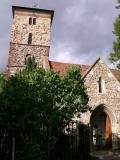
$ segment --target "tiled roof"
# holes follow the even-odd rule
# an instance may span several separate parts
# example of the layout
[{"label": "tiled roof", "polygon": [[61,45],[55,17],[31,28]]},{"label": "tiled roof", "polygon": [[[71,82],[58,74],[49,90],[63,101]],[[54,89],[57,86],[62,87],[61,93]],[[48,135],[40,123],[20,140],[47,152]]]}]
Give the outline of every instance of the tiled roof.
[{"label": "tiled roof", "polygon": [[[66,74],[67,70],[66,69],[67,67],[76,66],[80,66],[81,68],[81,75],[83,76],[89,68],[91,66],[87,65],[75,64],[65,63],[50,61],[49,60],[50,66],[50,68],[57,72],[61,74]],[[115,69],[111,69],[112,72],[116,78],[120,81],[120,70]]]},{"label": "tiled roof", "polygon": [[66,68],[73,66],[80,66],[81,68],[81,73],[83,76],[84,72],[90,67],[87,65],[83,65],[75,64],[63,63],[59,62],[49,61],[50,65],[50,68],[57,72],[61,74],[66,74],[67,72]]},{"label": "tiled roof", "polygon": [[120,81],[120,70],[116,69],[111,69],[112,72],[116,78]]}]

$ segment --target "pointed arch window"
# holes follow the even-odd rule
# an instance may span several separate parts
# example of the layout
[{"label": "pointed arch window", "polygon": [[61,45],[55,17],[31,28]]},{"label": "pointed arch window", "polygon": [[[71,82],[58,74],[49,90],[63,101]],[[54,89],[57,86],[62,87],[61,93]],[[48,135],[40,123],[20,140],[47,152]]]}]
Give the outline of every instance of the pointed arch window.
[{"label": "pointed arch window", "polygon": [[32,33],[29,33],[28,38],[28,44],[32,44]]}]

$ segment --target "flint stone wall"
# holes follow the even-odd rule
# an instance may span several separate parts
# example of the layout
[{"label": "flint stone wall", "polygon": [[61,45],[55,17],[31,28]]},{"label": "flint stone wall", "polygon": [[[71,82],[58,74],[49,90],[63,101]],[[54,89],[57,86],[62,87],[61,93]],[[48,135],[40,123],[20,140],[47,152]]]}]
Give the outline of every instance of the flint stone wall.
[{"label": "flint stone wall", "polygon": [[[8,60],[7,71],[7,77],[8,79],[10,75],[12,75],[21,70],[25,67],[25,60],[27,55],[29,55],[34,56],[38,67],[42,67],[46,69],[49,68],[48,56],[49,56],[50,41],[51,23],[51,14],[44,11],[40,12],[29,11],[25,10],[19,11],[21,10],[15,10],[14,13],[13,23],[12,28],[10,44],[9,56]],[[31,25],[29,24],[29,20],[30,16],[32,18],[36,18],[36,23],[37,24],[33,25],[33,20]],[[28,41],[29,33],[32,33],[32,44],[28,45]]]},{"label": "flint stone wall", "polygon": [[[88,104],[92,109],[93,110],[100,105],[103,104],[111,114],[110,116],[112,128],[113,140],[113,147],[116,148],[118,147],[117,139],[119,139],[120,137],[119,132],[120,134],[120,83],[114,76],[104,62],[100,59],[93,67],[90,72],[86,75],[85,80],[85,84],[87,88],[87,92],[89,97],[89,104]],[[81,120],[86,124],[90,123],[90,118],[92,113],[88,112],[81,116]],[[102,78],[104,81],[104,91],[103,93],[99,93],[99,89],[98,85],[99,77],[103,77]]]},{"label": "flint stone wall", "polygon": [[[18,11],[15,11],[15,13],[13,21],[11,36],[11,43],[15,43],[26,44],[28,43],[28,37],[29,33],[31,33],[33,34],[32,39],[32,44],[35,45],[50,46],[50,42],[51,24],[51,16],[46,14],[47,13],[34,13],[30,12],[30,13],[26,11],[22,12]],[[34,18],[35,16],[36,20],[36,24],[34,25],[32,24],[31,26],[29,23],[29,19],[30,17]]]},{"label": "flint stone wall", "polygon": [[35,57],[35,60],[38,66],[42,67],[43,63],[43,57],[46,56],[47,56],[49,49],[49,47],[36,46],[30,45],[13,44],[12,44],[10,46],[9,60],[8,64],[10,65],[8,66],[24,66],[25,64],[25,59],[27,55],[30,55]]}]

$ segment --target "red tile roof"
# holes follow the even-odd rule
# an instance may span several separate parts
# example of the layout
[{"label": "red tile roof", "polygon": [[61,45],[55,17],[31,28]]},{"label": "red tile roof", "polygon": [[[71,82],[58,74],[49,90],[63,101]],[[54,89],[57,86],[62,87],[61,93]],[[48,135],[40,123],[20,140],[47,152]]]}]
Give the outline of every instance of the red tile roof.
[{"label": "red tile roof", "polygon": [[[73,66],[80,66],[81,68],[81,75],[83,76],[90,67],[89,65],[74,64],[67,63],[63,63],[59,62],[49,61],[50,67],[52,69],[57,72],[61,74],[66,74],[67,72],[66,68]],[[115,77],[120,81],[120,70],[115,69],[111,69],[112,72]]]},{"label": "red tile roof", "polygon": [[80,66],[81,68],[81,73],[83,76],[84,72],[90,67],[87,65],[73,64],[65,63],[50,61],[49,60],[50,66],[50,68],[57,72],[61,74],[66,74],[67,72],[67,70],[65,70],[69,67],[74,66]]},{"label": "red tile roof", "polygon": [[116,78],[120,81],[120,70],[116,69],[111,69],[112,72]]}]

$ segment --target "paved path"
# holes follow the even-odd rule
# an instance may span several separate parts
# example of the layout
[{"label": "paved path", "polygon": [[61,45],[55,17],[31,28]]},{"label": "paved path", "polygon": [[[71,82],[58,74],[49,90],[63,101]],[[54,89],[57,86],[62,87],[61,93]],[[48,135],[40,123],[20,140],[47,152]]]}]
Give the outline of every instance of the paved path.
[{"label": "paved path", "polygon": [[94,151],[96,152],[92,152],[91,155],[93,158],[93,160],[120,160],[120,151]]}]

